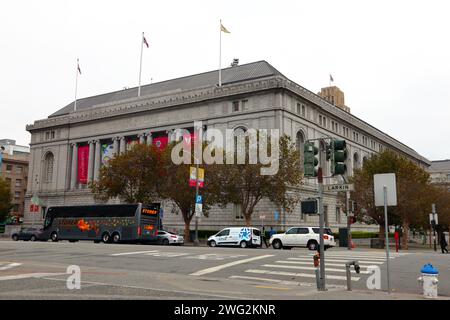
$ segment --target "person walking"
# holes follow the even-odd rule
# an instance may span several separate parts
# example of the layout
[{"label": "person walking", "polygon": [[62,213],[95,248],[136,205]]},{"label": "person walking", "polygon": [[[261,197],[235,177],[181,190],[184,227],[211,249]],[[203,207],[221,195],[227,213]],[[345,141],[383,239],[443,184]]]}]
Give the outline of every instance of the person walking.
[{"label": "person walking", "polygon": [[444,232],[441,232],[440,239],[440,244],[442,253],[448,253],[448,249],[446,248],[448,244],[447,245],[445,234]]},{"label": "person walking", "polygon": [[263,241],[267,249],[269,246],[267,242],[265,227],[263,225],[262,232],[261,236],[262,238],[261,246],[262,248],[262,243]]}]

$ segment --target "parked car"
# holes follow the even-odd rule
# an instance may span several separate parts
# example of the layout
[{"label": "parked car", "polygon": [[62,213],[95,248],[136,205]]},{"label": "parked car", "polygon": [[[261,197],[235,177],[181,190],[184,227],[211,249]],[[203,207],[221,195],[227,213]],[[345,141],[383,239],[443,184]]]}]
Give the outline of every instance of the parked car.
[{"label": "parked car", "polygon": [[11,237],[14,241],[22,240],[29,241],[46,241],[49,239],[48,238],[46,234],[43,230],[44,229],[34,228],[24,228],[17,232],[13,233]]},{"label": "parked car", "polygon": [[207,242],[210,247],[223,246],[240,246],[241,248],[252,247],[256,247],[261,246],[261,232],[259,229],[251,227],[232,227],[223,229],[216,234],[208,238]]},{"label": "parked car", "polygon": [[171,232],[170,232],[163,230],[158,230],[157,240],[159,244],[168,245],[172,244],[175,245],[183,245],[184,243],[184,237]]},{"label": "parked car", "polygon": [[[274,249],[289,249],[293,247],[306,247],[312,250],[317,250],[320,244],[319,231],[319,227],[293,227],[289,229],[284,233],[275,234],[270,238],[269,242]],[[324,228],[324,248],[325,250],[336,245],[332,231],[328,228]]]}]

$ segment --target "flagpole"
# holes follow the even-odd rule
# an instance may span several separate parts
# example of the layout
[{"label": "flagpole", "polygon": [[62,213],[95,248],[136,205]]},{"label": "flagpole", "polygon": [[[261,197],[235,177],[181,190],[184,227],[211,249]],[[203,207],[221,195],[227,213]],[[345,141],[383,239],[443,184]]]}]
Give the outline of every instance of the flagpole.
[{"label": "flagpole", "polygon": [[140,97],[141,85],[141,79],[142,63],[143,50],[144,38],[144,32],[142,32],[141,47],[140,61],[139,78],[138,95],[138,97]]},{"label": "flagpole", "polygon": [[221,20],[220,18],[219,35],[219,87],[222,86],[221,73],[221,37],[222,31],[221,27],[222,25]]},{"label": "flagpole", "polygon": [[77,58],[76,76],[75,91],[74,109],[73,111],[76,111],[77,105],[77,84],[79,69],[78,71],[79,62],[79,58]]}]

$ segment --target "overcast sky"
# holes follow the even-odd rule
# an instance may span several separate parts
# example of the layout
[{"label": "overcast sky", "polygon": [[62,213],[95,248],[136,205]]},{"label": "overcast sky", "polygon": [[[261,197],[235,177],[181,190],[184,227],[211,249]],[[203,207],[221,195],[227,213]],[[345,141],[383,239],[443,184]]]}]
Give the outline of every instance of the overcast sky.
[{"label": "overcast sky", "polygon": [[80,1],[49,0],[29,1],[4,1],[0,13],[0,138],[16,139],[18,144],[28,145],[31,136],[25,130],[26,124],[42,119],[74,100],[76,58],[79,57],[82,74],[78,82],[78,98],[137,86],[138,80],[141,32],[145,32],[150,48],[144,50],[142,84],[153,82],[218,69],[219,18],[231,33],[222,35],[222,66],[228,66],[234,57],[239,58],[241,64],[265,59],[287,77],[314,92],[327,85],[331,72],[337,86],[345,92],[346,103],[351,109],[352,113],[409,146],[430,160],[450,159],[450,2],[445,0],[409,1],[360,0],[268,1],[231,0],[223,1],[133,1]]}]

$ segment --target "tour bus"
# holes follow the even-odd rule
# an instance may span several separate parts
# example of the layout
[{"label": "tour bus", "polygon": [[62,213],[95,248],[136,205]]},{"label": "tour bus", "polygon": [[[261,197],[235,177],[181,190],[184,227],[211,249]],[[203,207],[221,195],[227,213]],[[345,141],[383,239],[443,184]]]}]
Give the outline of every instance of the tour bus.
[{"label": "tour bus", "polygon": [[105,243],[118,243],[123,241],[138,242],[156,241],[160,224],[160,203],[145,204],[139,203],[137,204],[103,205],[73,206],[59,206],[49,207],[46,212],[44,223],[44,231],[48,239],[50,239],[55,242],[59,240],[66,240],[73,242],[80,240],[92,240],[97,243],[101,241]]}]

